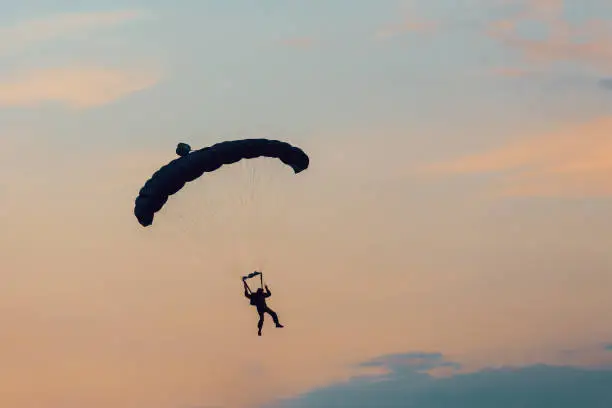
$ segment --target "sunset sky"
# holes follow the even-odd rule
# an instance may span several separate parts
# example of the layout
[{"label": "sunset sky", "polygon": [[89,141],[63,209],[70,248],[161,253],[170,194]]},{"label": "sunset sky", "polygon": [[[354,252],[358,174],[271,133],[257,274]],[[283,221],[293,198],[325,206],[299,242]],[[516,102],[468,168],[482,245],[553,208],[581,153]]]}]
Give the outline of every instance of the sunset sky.
[{"label": "sunset sky", "polygon": [[[40,0],[0,3],[0,405],[4,408],[398,408],[413,404],[419,408],[612,407],[612,3],[608,0],[304,0],[282,1],[208,0],[161,1]],[[200,178],[173,197],[148,229],[140,226],[133,214],[134,197],[153,172],[174,157],[178,141],[200,148],[220,141],[252,137],[279,139],[301,146],[311,157],[311,168],[297,176],[279,161],[263,159],[237,163]],[[257,314],[242,295],[241,275],[261,268],[273,294],[269,302],[286,327],[277,330],[268,318],[262,338],[257,336]]]}]

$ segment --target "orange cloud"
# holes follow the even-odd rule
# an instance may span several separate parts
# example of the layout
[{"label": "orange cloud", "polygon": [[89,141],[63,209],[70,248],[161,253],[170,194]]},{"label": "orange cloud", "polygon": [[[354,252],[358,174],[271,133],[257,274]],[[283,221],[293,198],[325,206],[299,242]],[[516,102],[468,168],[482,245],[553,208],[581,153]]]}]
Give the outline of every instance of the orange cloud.
[{"label": "orange cloud", "polygon": [[[608,73],[612,68],[612,23],[598,19],[591,19],[579,24],[572,24],[562,18],[563,0],[532,0],[522,2],[521,10],[510,18],[492,22],[487,28],[487,34],[504,45],[517,50],[527,63],[546,66],[559,62],[576,62],[581,63],[601,73]],[[539,22],[548,29],[549,34],[546,38],[538,40],[525,38],[518,33],[518,26],[524,22]]]},{"label": "orange cloud", "polygon": [[420,18],[415,10],[415,2],[411,0],[400,3],[398,13],[400,15],[407,16],[398,22],[388,24],[382,27],[376,32],[375,37],[382,40],[392,38],[407,33],[431,33],[436,31],[439,27],[439,22],[431,21]]},{"label": "orange cloud", "polygon": [[298,48],[302,49],[307,48],[311,48],[314,44],[315,40],[309,37],[294,37],[296,38],[292,38],[286,39],[281,41],[281,44],[294,48]]},{"label": "orange cloud", "polygon": [[85,108],[103,105],[111,102],[131,93],[146,89],[156,84],[160,79],[160,74],[156,72],[127,71],[99,68],[60,68],[30,71],[0,81],[0,106],[16,106],[29,107],[48,102],[59,102],[74,108]]},{"label": "orange cloud", "polygon": [[46,41],[65,36],[80,34],[85,31],[114,26],[129,21],[145,17],[146,13],[136,10],[125,10],[121,11],[90,13],[66,13],[53,15],[43,18],[23,21],[0,29],[0,52],[5,52],[20,48],[33,43]]},{"label": "orange cloud", "polygon": [[502,195],[537,196],[593,196],[612,195],[612,186],[609,181],[612,177],[612,115],[587,123],[577,125],[546,135],[523,140],[488,152],[469,156],[448,162],[426,166],[425,170],[432,173],[443,174],[493,173],[501,173]]},{"label": "orange cloud", "polygon": [[501,67],[490,70],[490,73],[494,75],[499,76],[511,78],[522,77],[528,76],[534,73],[533,71],[522,68],[510,67]]},{"label": "orange cloud", "polygon": [[405,19],[402,23],[392,24],[384,27],[376,33],[376,37],[380,39],[388,39],[409,32],[430,33],[434,31],[438,28],[438,23],[430,21],[422,21],[410,19]]}]

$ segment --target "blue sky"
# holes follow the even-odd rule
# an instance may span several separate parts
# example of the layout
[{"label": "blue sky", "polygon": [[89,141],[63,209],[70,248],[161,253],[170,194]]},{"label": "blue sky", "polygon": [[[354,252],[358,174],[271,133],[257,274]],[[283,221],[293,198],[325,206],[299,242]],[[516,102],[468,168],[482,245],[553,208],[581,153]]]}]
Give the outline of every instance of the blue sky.
[{"label": "blue sky", "polygon": [[[22,70],[80,64],[151,70],[160,75],[158,83],[145,94],[136,94],[111,106],[86,114],[90,130],[127,143],[142,143],[145,133],[150,143],[172,132],[197,133],[203,128],[216,134],[239,133],[258,126],[263,132],[290,128],[295,133],[311,133],[320,128],[338,129],[389,126],[416,128],[411,138],[418,147],[426,146],[428,136],[417,134],[425,127],[431,129],[430,117],[444,118],[434,130],[439,134],[448,134],[441,140],[456,147],[456,131],[485,116],[496,124],[486,138],[493,141],[498,131],[519,121],[525,126],[537,126],[553,117],[581,118],[604,110],[609,98],[592,84],[599,78],[572,79],[572,73],[554,77],[500,81],[486,74],[490,70],[514,64],[518,61],[481,33],[493,17],[504,18],[504,6],[482,6],[482,2],[456,9],[451,2],[437,2],[435,6],[421,2],[401,4],[395,1],[315,3],[295,2],[261,7],[250,2],[227,2],[207,1],[186,3],[180,8],[163,2],[153,3],[105,4],[102,8],[95,2],[83,2],[78,10],[62,7],[61,3],[40,4],[37,12],[27,8],[16,8],[2,14],[7,23],[64,12],[112,12],[116,10],[133,10],[143,13],[111,26],[85,31],[85,37],[74,31],[50,41],[35,42],[6,56],[7,66]],[[406,20],[439,25],[436,31],[423,35],[408,31],[382,41],[376,38],[377,32],[404,26]],[[47,110],[49,124],[40,119],[44,111],[35,113],[41,126],[52,126],[67,120],[65,114]],[[305,49],[283,46],[281,42],[301,39],[313,42]],[[484,132],[473,132],[467,137],[475,143],[483,143]],[[157,113],[158,121],[148,126],[141,118]],[[130,136],[124,132],[129,122]],[[534,101],[525,106],[525,98]],[[93,135],[88,139],[101,140]]]}]

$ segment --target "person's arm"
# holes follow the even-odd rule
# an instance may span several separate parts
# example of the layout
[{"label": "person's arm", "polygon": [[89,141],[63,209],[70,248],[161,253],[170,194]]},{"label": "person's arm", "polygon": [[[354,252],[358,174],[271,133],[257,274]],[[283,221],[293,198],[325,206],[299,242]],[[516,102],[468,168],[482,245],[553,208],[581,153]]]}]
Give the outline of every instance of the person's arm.
[{"label": "person's arm", "polygon": [[244,287],[244,295],[245,297],[250,299],[251,296],[250,296],[247,285],[245,281],[243,281]]},{"label": "person's arm", "polygon": [[271,292],[266,284],[265,288],[266,290],[265,297],[269,297],[271,296]]}]

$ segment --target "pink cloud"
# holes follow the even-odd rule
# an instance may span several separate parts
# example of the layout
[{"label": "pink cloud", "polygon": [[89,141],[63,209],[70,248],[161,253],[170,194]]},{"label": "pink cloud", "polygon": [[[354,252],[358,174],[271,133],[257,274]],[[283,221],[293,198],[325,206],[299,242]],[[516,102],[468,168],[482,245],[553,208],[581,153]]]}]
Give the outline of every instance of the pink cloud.
[{"label": "pink cloud", "polygon": [[160,79],[160,73],[152,71],[140,70],[125,71],[113,69],[82,67],[61,68],[37,70],[21,73],[5,79],[0,79],[0,106],[13,106],[30,107],[49,102],[59,102],[74,108],[87,108],[106,104],[132,93],[146,89],[156,84]]},{"label": "pink cloud", "polygon": [[[487,34],[504,45],[516,50],[526,62],[541,66],[547,66],[559,62],[577,62],[603,73],[612,71],[612,23],[598,19],[591,19],[579,24],[573,24],[563,19],[563,0],[532,0],[521,2],[521,10],[510,18],[492,22],[487,28]],[[525,38],[519,34],[517,27],[522,23],[527,21],[540,23],[548,28],[549,34],[546,38],[537,40]]]},{"label": "pink cloud", "polygon": [[512,67],[501,67],[490,70],[490,73],[496,76],[508,77],[510,78],[523,77],[528,76],[534,74],[534,71],[522,68]]},{"label": "pink cloud", "polygon": [[608,182],[612,177],[612,116],[598,119],[588,123],[580,124],[548,134],[525,139],[499,148],[450,161],[426,166],[424,170],[429,173],[440,174],[499,173],[502,189],[501,194],[527,196],[541,195],[554,196],[585,196],[612,195],[612,185]]},{"label": "pink cloud", "polygon": [[107,12],[73,13],[63,13],[35,19],[22,21],[6,27],[0,28],[0,52],[5,52],[21,48],[32,43],[47,41],[62,37],[81,34],[88,31],[111,27],[148,16],[144,12],[136,10],[120,10]]},{"label": "pink cloud", "polygon": [[375,33],[375,37],[382,40],[396,37],[408,33],[425,33],[429,34],[435,32],[439,27],[439,22],[427,20],[421,17],[417,11],[415,11],[415,2],[411,0],[400,2],[397,12],[398,15],[403,16],[401,20],[389,23],[383,26]]},{"label": "pink cloud", "polygon": [[297,48],[301,49],[310,48],[314,45],[315,42],[313,38],[307,37],[293,37],[295,38],[290,38],[282,40],[281,43],[282,44],[289,47],[293,48]]},{"label": "pink cloud", "polygon": [[385,26],[376,33],[376,37],[380,39],[388,39],[402,34],[411,32],[424,33],[432,33],[438,29],[438,22],[424,21],[412,19],[407,19],[402,22]]}]

